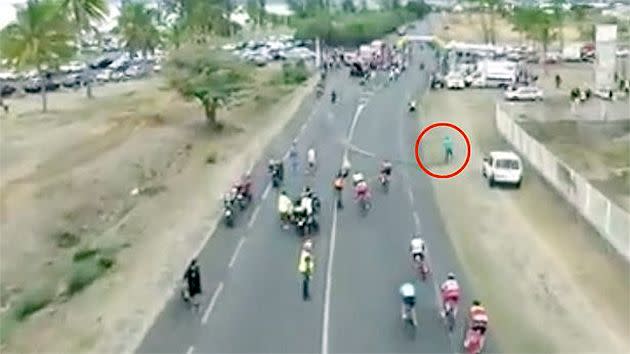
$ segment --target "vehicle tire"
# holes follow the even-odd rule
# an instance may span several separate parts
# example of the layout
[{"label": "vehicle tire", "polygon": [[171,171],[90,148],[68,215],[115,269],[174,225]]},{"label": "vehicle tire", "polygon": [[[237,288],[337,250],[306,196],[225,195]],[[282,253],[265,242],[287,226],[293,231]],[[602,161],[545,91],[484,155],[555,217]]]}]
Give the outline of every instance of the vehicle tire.
[{"label": "vehicle tire", "polygon": [[482,169],[481,171],[482,177],[486,178],[487,176],[484,168],[483,167],[482,165]]},{"label": "vehicle tire", "polygon": [[490,188],[494,187],[495,183],[495,182],[492,176],[491,175],[488,179],[488,184]]},{"label": "vehicle tire", "polygon": [[520,189],[522,180],[519,180],[515,185],[516,189]]}]

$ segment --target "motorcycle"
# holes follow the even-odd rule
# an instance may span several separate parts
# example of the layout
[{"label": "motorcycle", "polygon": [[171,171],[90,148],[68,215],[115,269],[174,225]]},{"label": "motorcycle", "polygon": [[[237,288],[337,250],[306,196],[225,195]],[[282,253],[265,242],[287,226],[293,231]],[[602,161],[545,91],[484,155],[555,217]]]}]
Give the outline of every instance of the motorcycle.
[{"label": "motorcycle", "polygon": [[224,208],[224,221],[226,226],[231,228],[232,227],[234,226],[234,213],[231,206],[226,205]]},{"label": "motorcycle", "polygon": [[379,175],[379,181],[382,187],[384,192],[387,193],[389,189],[389,177],[386,175],[382,173],[380,174]]},{"label": "motorcycle", "polygon": [[274,188],[278,188],[281,184],[280,172],[277,168],[272,171],[272,184]]}]

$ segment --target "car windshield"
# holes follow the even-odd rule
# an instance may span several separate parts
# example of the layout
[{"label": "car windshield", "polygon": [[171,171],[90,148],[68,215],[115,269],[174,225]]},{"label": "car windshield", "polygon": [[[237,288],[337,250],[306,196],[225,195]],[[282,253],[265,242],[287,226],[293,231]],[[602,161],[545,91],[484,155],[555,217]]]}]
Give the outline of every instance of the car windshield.
[{"label": "car windshield", "polygon": [[517,160],[509,159],[500,159],[496,161],[496,168],[503,169],[508,169],[515,170],[519,168],[519,164]]}]

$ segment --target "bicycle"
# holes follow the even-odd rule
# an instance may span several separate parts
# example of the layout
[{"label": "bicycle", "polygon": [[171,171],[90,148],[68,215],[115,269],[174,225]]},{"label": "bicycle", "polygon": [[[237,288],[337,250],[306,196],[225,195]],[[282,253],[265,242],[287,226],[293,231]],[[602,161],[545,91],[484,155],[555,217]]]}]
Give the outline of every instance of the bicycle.
[{"label": "bicycle", "polygon": [[445,304],[444,305],[444,317],[448,331],[452,333],[455,325],[456,310],[456,306],[453,305],[453,301],[451,300],[446,300]]},{"label": "bicycle", "polygon": [[403,315],[402,319],[406,330],[409,332],[410,336],[415,338],[417,323],[416,315],[413,307],[412,307],[408,305],[404,304],[404,308]]}]

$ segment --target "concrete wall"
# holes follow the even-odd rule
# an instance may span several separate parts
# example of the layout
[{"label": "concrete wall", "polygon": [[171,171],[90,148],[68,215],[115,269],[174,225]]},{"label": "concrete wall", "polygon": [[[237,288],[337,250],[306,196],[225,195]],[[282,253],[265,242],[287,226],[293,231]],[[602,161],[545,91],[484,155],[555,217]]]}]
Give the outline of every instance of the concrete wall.
[{"label": "concrete wall", "polygon": [[527,134],[500,106],[496,104],[495,120],[498,131],[518,152],[524,158],[565,198],[567,202],[574,206],[579,212],[599,233],[605,239],[621,254],[630,262],[630,214],[607,198],[590,184],[586,179],[577,173],[552,153],[542,144]]}]

